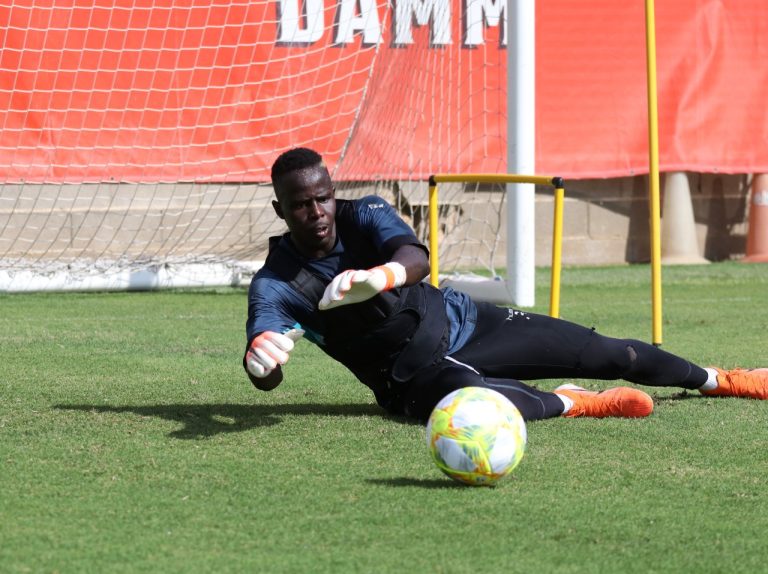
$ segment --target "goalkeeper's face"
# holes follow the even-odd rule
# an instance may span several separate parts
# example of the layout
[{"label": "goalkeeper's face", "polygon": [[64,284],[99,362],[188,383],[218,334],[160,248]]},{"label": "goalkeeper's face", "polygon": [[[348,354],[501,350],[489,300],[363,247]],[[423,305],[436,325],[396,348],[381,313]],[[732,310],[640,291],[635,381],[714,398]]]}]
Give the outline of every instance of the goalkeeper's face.
[{"label": "goalkeeper's face", "polygon": [[287,173],[280,178],[275,188],[277,201],[273,201],[273,206],[278,216],[285,221],[290,232],[292,241],[301,254],[310,258],[315,258],[324,256],[331,252],[335,244],[336,237],[335,222],[335,190],[328,172],[323,163]]}]

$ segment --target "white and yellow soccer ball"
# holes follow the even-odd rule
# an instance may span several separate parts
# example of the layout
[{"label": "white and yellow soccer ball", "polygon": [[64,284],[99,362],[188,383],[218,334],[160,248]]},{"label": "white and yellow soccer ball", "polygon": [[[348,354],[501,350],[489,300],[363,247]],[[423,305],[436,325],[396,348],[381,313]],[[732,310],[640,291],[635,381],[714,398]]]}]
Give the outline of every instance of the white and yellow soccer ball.
[{"label": "white and yellow soccer ball", "polygon": [[466,387],[448,394],[434,408],[428,420],[426,431],[427,444],[436,465],[448,476],[465,484],[491,486],[510,473],[520,462],[524,454],[527,440],[526,425],[520,412],[507,398],[495,391],[481,387]]}]

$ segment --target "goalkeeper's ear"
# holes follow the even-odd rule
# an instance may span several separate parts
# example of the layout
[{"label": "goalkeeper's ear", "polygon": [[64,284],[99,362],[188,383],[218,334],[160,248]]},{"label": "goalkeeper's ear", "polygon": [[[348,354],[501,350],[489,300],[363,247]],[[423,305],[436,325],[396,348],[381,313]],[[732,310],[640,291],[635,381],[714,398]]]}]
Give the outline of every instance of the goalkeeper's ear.
[{"label": "goalkeeper's ear", "polygon": [[272,203],[273,208],[276,214],[280,219],[284,220],[285,218],[280,204],[277,200],[273,200]]}]

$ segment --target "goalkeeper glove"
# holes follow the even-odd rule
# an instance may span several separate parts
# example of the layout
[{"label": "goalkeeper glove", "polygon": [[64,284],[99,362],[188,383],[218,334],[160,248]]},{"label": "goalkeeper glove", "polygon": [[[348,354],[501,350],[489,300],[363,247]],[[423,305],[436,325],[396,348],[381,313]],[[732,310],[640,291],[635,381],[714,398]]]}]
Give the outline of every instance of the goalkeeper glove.
[{"label": "goalkeeper glove", "polygon": [[345,305],[361,302],[369,299],[383,291],[402,286],[406,280],[406,269],[402,264],[395,262],[391,262],[366,270],[347,270],[337,275],[326,288],[318,306],[320,310],[326,310]]},{"label": "goalkeeper glove", "polygon": [[287,362],[289,357],[288,353],[293,350],[295,342],[303,335],[304,331],[299,329],[292,329],[284,334],[268,331],[262,333],[253,340],[246,354],[246,367],[249,373],[258,379],[266,377],[279,365],[283,365]]}]

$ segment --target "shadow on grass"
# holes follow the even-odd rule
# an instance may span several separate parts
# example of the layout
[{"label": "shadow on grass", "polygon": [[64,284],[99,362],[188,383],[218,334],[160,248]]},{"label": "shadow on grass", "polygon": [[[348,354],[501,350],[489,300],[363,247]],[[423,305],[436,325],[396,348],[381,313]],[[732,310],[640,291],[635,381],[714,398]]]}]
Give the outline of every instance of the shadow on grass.
[{"label": "shadow on grass", "polygon": [[683,391],[666,396],[662,397],[654,396],[654,399],[659,402],[668,401],[680,401],[694,399],[699,400],[707,398],[718,398],[716,397],[705,397],[696,391],[692,391],[682,390]]},{"label": "shadow on grass", "polygon": [[370,404],[288,404],[266,405],[234,404],[175,404],[134,406],[74,405],[61,404],[52,406],[56,409],[81,411],[93,413],[131,413],[143,417],[155,417],[183,424],[183,428],[169,433],[171,437],[181,439],[197,439],[209,437],[219,434],[246,431],[254,428],[271,426],[281,422],[281,417],[286,415],[355,416],[377,416],[394,420],[401,420],[390,416],[378,406]]},{"label": "shadow on grass", "polygon": [[398,477],[387,479],[368,479],[365,481],[371,484],[393,487],[413,487],[427,489],[465,489],[470,487],[454,481],[448,478],[442,479],[420,479],[408,477]]}]

